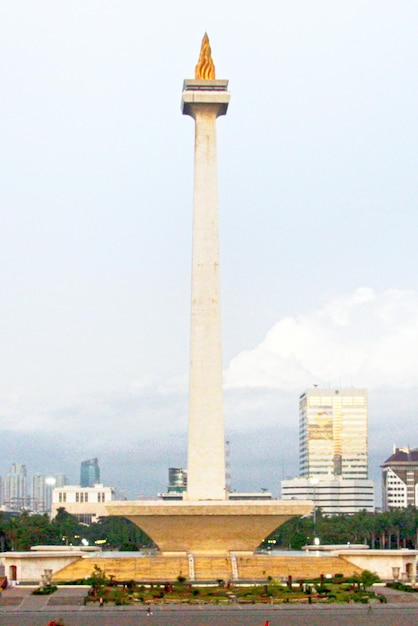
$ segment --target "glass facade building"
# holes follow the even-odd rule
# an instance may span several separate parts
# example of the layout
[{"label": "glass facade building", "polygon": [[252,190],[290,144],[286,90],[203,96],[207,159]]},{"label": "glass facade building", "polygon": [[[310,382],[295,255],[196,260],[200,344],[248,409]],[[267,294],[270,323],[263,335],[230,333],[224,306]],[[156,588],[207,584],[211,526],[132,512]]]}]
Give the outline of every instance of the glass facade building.
[{"label": "glass facade building", "polygon": [[186,491],[187,487],[187,470],[183,468],[169,468],[169,479],[168,492],[182,493]]},{"label": "glass facade building", "polygon": [[93,458],[82,462],[80,472],[80,487],[92,487],[96,484],[100,483],[100,471],[97,458]]},{"label": "glass facade building", "polygon": [[322,477],[333,476],[356,480],[363,480],[368,478],[368,402],[366,389],[346,388],[337,389],[333,388],[321,388],[317,387],[306,391],[301,395],[299,407],[300,421],[300,477],[307,478],[314,476]]}]

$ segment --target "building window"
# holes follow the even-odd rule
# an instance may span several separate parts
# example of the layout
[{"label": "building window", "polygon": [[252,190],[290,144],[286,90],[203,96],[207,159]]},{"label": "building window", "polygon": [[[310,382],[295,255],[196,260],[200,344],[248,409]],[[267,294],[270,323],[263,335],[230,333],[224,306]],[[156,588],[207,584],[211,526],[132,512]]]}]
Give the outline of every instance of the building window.
[{"label": "building window", "polygon": [[77,514],[75,515],[78,521],[83,524],[90,525],[93,521],[93,519],[94,515],[92,514],[86,513],[88,514]]}]

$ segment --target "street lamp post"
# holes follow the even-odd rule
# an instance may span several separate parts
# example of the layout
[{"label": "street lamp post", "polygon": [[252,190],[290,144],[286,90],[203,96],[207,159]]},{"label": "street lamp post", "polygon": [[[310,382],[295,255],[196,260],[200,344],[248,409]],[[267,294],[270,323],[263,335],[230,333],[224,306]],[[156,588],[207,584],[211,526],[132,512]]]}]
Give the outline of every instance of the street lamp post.
[{"label": "street lamp post", "polygon": [[311,483],[313,487],[313,499],[314,503],[313,512],[313,523],[314,539],[315,544],[316,542],[316,522],[317,518],[316,505],[316,488],[319,481],[318,478],[311,478]]}]

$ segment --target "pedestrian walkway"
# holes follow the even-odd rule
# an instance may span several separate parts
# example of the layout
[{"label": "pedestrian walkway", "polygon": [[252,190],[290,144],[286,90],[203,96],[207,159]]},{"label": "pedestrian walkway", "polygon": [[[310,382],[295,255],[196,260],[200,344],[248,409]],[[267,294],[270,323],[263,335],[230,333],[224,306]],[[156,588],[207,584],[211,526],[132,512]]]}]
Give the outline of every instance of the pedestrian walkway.
[{"label": "pedestrian walkway", "polygon": [[0,602],[0,607],[4,606],[11,607],[17,606],[21,605],[24,599],[31,594],[35,587],[17,586],[12,586],[2,592]]},{"label": "pedestrian walkway", "polygon": [[5,607],[13,608],[24,611],[38,611],[42,610],[48,606],[55,607],[67,607],[84,606],[84,599],[87,595],[89,590],[89,586],[65,587],[59,587],[56,592],[50,595],[31,595],[36,586],[15,586],[3,591],[0,597],[0,608]]},{"label": "pedestrian walkway", "polygon": [[89,586],[79,586],[75,587],[58,587],[57,591],[49,597],[48,606],[80,606],[84,605],[84,600],[87,595],[89,590]]},{"label": "pedestrian walkway", "polygon": [[50,596],[44,595],[32,595],[31,593],[26,595],[22,597],[22,602],[18,605],[20,610],[29,611],[39,611],[43,609],[47,606]]},{"label": "pedestrian walkway", "polygon": [[406,592],[393,589],[385,586],[377,585],[373,585],[371,589],[377,594],[385,596],[387,603],[406,604],[404,603],[410,604],[418,602],[418,592]]}]

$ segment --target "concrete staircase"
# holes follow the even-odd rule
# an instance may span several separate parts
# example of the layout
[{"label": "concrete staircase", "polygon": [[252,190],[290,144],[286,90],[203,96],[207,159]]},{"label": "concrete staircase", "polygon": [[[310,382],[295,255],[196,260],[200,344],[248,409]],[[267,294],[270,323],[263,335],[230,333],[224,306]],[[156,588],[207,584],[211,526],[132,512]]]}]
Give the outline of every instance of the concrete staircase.
[{"label": "concrete staircase", "polygon": [[211,556],[195,556],[194,560],[195,562],[195,580],[199,581],[200,580],[210,581],[217,580],[228,580],[232,578],[232,572],[230,559],[229,557],[217,556],[209,557]]},{"label": "concrete staircase", "polygon": [[308,556],[260,556],[241,557],[237,557],[237,566],[240,579],[264,580],[270,576],[275,579],[283,579],[291,575],[294,580],[298,579],[315,578],[329,574],[333,575],[338,574],[342,574],[349,577],[355,573],[361,573],[361,569],[351,563],[340,557],[320,556],[322,557]]},{"label": "concrete staircase", "polygon": [[136,580],[153,581],[171,581],[176,580],[178,576],[188,577],[189,569],[188,561],[187,557],[158,557],[120,558],[81,558],[77,561],[65,567],[53,575],[53,581],[58,582],[71,581],[85,578],[90,576],[93,572],[95,565],[104,570],[107,576],[113,576],[115,580],[122,581]]},{"label": "concrete staircase", "polygon": [[[236,555],[234,568],[230,557],[214,556],[197,556],[193,555],[194,581],[222,580],[236,580],[236,573],[239,580],[257,580],[264,581],[270,576],[275,579],[284,579],[291,575],[294,580],[318,577],[322,574],[351,576],[355,573],[361,573],[361,569],[341,557],[321,556],[279,556],[261,555],[240,557]],[[179,575],[189,579],[189,557],[155,556],[156,557],[122,558],[81,558],[53,575],[53,580],[62,582],[83,579],[91,575],[95,565],[104,570],[108,576],[113,576],[116,581],[176,581]]]}]

